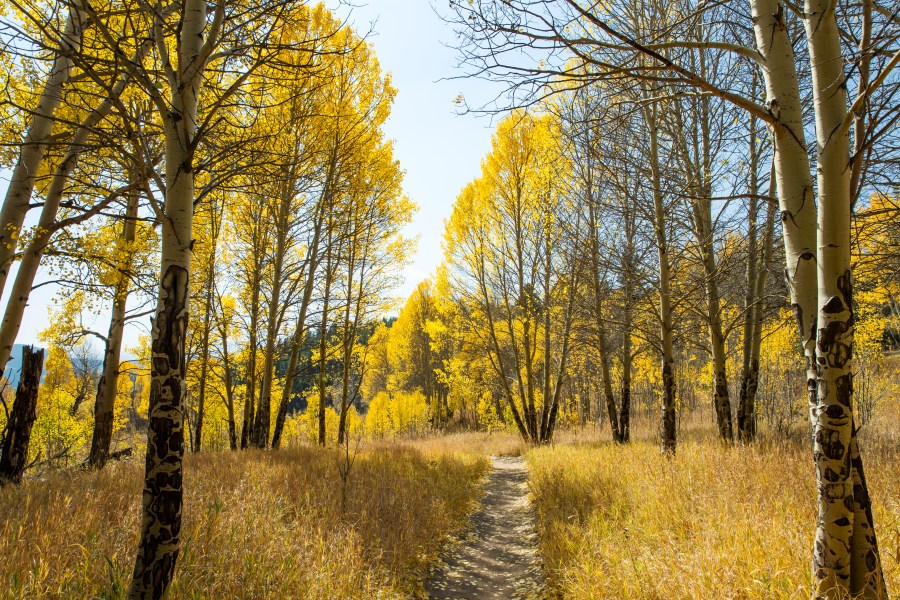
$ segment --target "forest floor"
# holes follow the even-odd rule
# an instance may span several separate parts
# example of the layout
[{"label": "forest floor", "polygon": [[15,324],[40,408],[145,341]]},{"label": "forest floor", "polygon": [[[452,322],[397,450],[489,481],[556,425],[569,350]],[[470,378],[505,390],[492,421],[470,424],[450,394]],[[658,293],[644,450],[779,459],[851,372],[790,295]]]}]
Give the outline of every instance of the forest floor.
[{"label": "forest floor", "polygon": [[491,457],[492,469],[483,486],[484,493],[478,510],[471,517],[467,531],[460,543],[426,584],[429,597],[438,600],[534,599],[542,597],[544,588],[539,556],[534,512],[528,497],[528,468],[522,457]]},{"label": "forest floor", "polygon": [[[635,429],[630,445],[613,445],[604,426],[559,432],[555,444],[530,449],[513,434],[462,433],[421,438],[363,442],[344,489],[339,473],[345,457],[338,449],[302,446],[276,451],[206,451],[186,456],[183,544],[170,599],[364,599],[538,597],[566,599],[667,600],[790,600],[810,596],[810,559],[816,518],[814,473],[807,436],[800,426],[792,437],[766,431],[755,445],[724,447],[717,439],[711,418],[683,423],[674,460],[661,457],[652,422]],[[0,599],[75,598],[125,599],[139,530],[143,461],[137,456],[110,465],[100,473],[61,468],[32,474],[20,485],[0,489]],[[900,584],[900,403],[864,429],[861,440],[888,590],[897,595]]]}]

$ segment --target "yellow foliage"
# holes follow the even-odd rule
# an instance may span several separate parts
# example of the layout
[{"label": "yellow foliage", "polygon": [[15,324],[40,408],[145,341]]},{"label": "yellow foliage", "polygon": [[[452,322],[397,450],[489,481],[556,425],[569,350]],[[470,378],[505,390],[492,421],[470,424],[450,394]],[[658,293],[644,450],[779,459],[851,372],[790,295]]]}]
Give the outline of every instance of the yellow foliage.
[{"label": "yellow foliage", "polygon": [[[297,426],[299,435],[308,442],[312,444],[318,443],[319,429],[318,415],[320,403],[320,399],[318,391],[314,390],[307,397],[307,407],[304,413],[297,418],[298,420]],[[326,442],[336,442],[339,422],[339,415],[331,406],[325,406],[325,415]]]},{"label": "yellow foliage", "polygon": [[[492,396],[490,392],[484,391],[478,399],[477,409],[478,417],[478,422],[481,428],[489,432],[493,432],[502,431],[506,429],[502,421],[495,408]],[[512,415],[511,413],[506,417],[508,422],[512,421]]]},{"label": "yellow foliage", "polygon": [[365,429],[372,437],[381,438],[391,435],[419,435],[427,432],[429,421],[429,410],[424,395],[421,391],[416,390],[412,392],[397,392],[392,395],[385,392],[378,393],[370,402],[365,421]]},{"label": "yellow foliage", "polygon": [[64,349],[58,346],[50,346],[44,364],[45,376],[39,391],[37,406],[37,417],[33,427],[29,450],[30,460],[46,460],[62,455],[68,460],[80,454],[90,439],[93,423],[87,413],[87,406],[92,403],[93,396],[83,399],[79,411],[73,414],[72,409],[79,392],[69,359]]}]

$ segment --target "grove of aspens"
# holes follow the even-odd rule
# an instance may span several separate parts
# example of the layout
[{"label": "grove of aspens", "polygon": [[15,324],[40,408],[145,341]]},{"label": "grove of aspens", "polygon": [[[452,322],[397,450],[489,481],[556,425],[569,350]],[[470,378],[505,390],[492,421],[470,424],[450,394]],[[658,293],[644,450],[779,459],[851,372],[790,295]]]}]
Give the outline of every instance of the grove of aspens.
[{"label": "grove of aspens", "polygon": [[[896,0],[367,0],[0,0],[0,310],[0,598],[21,599],[735,599],[885,600],[900,592],[900,3]],[[459,88],[435,105],[398,102],[406,90],[445,90]],[[394,77],[394,68],[417,73],[416,85]],[[475,122],[485,133],[483,146],[464,128]],[[466,183],[446,190],[444,172]],[[406,143],[421,140],[412,161]]]}]

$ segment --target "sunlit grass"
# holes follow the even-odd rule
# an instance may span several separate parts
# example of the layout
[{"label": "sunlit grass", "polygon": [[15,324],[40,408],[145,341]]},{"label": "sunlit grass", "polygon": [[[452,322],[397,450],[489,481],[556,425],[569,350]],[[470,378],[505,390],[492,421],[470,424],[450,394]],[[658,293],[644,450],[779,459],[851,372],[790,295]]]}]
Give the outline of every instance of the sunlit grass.
[{"label": "sunlit grass", "polygon": [[[555,591],[564,598],[717,599],[809,598],[811,552],[815,519],[815,489],[810,447],[796,441],[764,440],[755,446],[724,448],[710,430],[706,435],[694,434],[680,445],[673,461],[661,457],[658,444],[642,440],[623,447],[605,443],[554,446],[535,449],[525,455],[531,468],[531,487],[539,518],[539,532],[546,573]],[[863,439],[868,481],[874,501],[874,514],[889,590],[896,594],[900,587],[900,436],[896,431],[883,431]]]},{"label": "sunlit grass", "polygon": [[[437,560],[443,540],[462,527],[478,496],[478,482],[488,468],[487,461],[474,454],[431,451],[395,443],[362,450],[349,477],[346,512],[342,514],[338,451],[303,448],[274,452],[207,453],[186,458],[183,548],[172,589],[174,598],[393,598],[422,595],[422,579]],[[137,460],[108,466],[102,473],[56,471],[43,478],[0,490],[0,589],[4,598],[123,598],[130,578],[139,527],[142,463]]]}]

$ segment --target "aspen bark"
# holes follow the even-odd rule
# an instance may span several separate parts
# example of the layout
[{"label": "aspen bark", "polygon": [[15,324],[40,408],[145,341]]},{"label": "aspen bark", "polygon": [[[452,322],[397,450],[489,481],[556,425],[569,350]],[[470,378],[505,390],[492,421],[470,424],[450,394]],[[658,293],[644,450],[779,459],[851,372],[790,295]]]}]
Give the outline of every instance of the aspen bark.
[{"label": "aspen bark", "polygon": [[751,0],[757,48],[765,62],[763,70],[767,89],[767,103],[775,115],[776,167],[791,298],[807,362],[809,401],[818,489],[818,520],[813,556],[814,597],[828,599],[845,597],[848,593],[876,599],[886,595],[866,485],[856,440],[852,411],[852,350],[853,334],[850,253],[851,167],[846,119],[847,103],[839,36],[832,2],[806,1],[804,16],[812,69],[817,141],[819,206],[816,212],[800,110],[800,98],[792,51],[780,4],[773,0]]},{"label": "aspen bark", "polygon": [[[37,105],[31,117],[26,136],[20,148],[19,154],[0,212],[0,295],[4,291],[7,278],[14,259],[18,237],[31,201],[37,174],[46,151],[53,126],[55,114],[62,101],[63,89],[68,82],[73,64],[72,54],[80,50],[87,19],[80,0],[76,0],[70,4],[67,20],[60,38],[61,47],[57,53]],[[8,356],[0,364],[5,366]]]},{"label": "aspen bark", "polygon": [[855,431],[852,402],[853,299],[851,265],[851,170],[849,134],[844,125],[847,118],[847,100],[839,33],[833,3],[821,0],[805,0],[804,20],[810,56],[817,139],[818,237],[818,325],[816,355],[816,380],[817,404],[814,414],[813,448],[818,487],[818,518],[813,560],[816,595],[823,598],[838,598],[848,590],[853,597],[886,598],[884,581]]},{"label": "aspen bark", "polygon": [[35,350],[32,346],[23,346],[22,370],[13,405],[5,429],[0,458],[0,485],[8,482],[18,483],[21,479],[27,464],[28,453],[32,427],[36,417],[36,409],[44,356],[44,349]]},{"label": "aspen bark", "polygon": [[123,221],[123,230],[122,237],[124,249],[122,256],[118,257],[118,281],[115,288],[109,328],[105,345],[103,369],[97,388],[94,411],[94,426],[88,463],[90,467],[102,469],[108,459],[111,445],[114,410],[120,364],[120,358],[132,266],[132,255],[131,245],[135,240],[139,193],[131,191]]},{"label": "aspen bark", "polygon": [[182,464],[184,451],[185,348],[189,309],[194,189],[194,155],[199,96],[205,62],[204,32],[207,21],[207,4],[201,0],[184,0],[180,24],[176,85],[171,90],[171,101],[164,115],[166,195],[161,229],[162,237],[160,283],[155,317],[152,326],[152,362],[144,489],[142,495],[141,535],[128,594],[130,600],[163,598],[171,582],[180,548],[183,494]]},{"label": "aspen bark", "polygon": [[[131,69],[122,75],[113,87],[110,97],[105,98],[84,120],[75,131],[66,153],[53,173],[33,237],[24,250],[0,327],[0,365],[6,365],[20,329],[24,312],[45,251],[54,233],[58,230],[57,215],[67,184],[81,154],[84,150],[94,128],[111,110],[115,101],[124,91],[135,72]],[[139,48],[135,58],[140,58],[150,45],[146,43]],[[1,267],[0,284],[5,283],[7,267]],[[31,189],[25,202],[30,201]],[[2,252],[0,248],[0,260],[3,260]],[[0,243],[0,247],[5,248],[4,244]],[[13,252],[16,244],[12,244]]]},{"label": "aspen bark", "polygon": [[762,71],[766,86],[766,103],[774,117],[773,134],[775,142],[775,170],[786,258],[785,278],[790,292],[791,305],[795,318],[806,362],[810,422],[812,423],[815,404],[816,371],[815,367],[816,307],[816,210],[802,118],[802,108],[793,49],[785,20],[784,8],[778,0],[751,0],[756,45],[763,61]]}]

